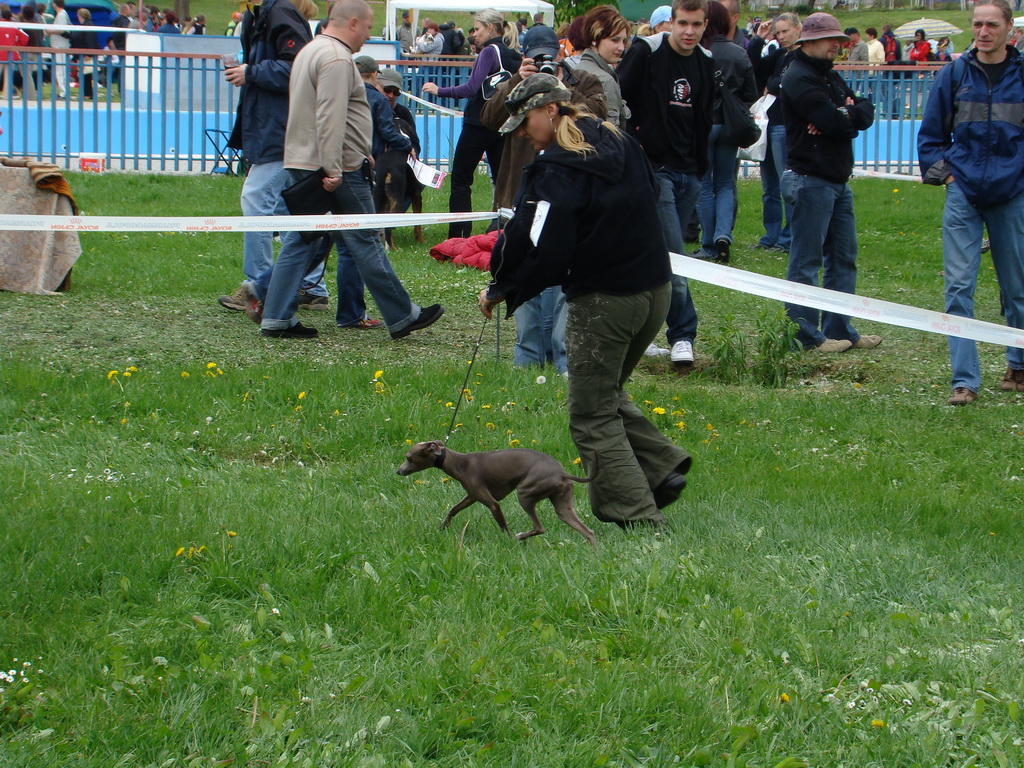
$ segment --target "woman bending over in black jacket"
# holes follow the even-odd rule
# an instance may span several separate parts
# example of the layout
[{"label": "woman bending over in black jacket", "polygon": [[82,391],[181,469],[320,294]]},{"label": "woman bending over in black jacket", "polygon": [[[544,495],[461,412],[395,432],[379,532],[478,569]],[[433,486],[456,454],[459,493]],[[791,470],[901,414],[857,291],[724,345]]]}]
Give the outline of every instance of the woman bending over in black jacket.
[{"label": "woman bending over in black jacket", "polygon": [[548,286],[561,285],[567,299],[568,410],[571,434],[587,470],[597,467],[597,476],[588,488],[594,517],[623,526],[665,524],[661,509],[676,499],[685,485],[691,457],[658,431],[624,392],[624,384],[665,321],[670,300],[670,263],[657,212],[657,193],[653,173],[640,144],[570,103],[571,95],[556,77],[537,73],[516,86],[505,103],[511,115],[501,132],[520,131],[542,154],[525,170],[513,217],[495,245],[491,260],[492,282],[479,296],[479,306],[487,318],[502,300],[510,313]]}]

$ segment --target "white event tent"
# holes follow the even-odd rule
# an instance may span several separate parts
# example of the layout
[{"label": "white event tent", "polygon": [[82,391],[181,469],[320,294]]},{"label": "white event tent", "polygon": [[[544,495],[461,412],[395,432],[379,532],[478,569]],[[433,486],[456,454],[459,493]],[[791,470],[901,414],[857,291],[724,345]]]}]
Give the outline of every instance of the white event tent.
[{"label": "white event tent", "polygon": [[[524,14],[532,18],[533,14],[540,12],[544,14],[544,23],[554,27],[555,9],[553,4],[544,0],[499,0],[495,2],[487,2],[483,0],[387,0],[387,18],[384,37],[390,40],[395,40],[396,20],[397,14],[403,10],[413,11],[412,22],[413,29],[419,31],[418,15],[420,11],[454,11],[471,14],[485,8],[491,8],[507,14]],[[515,18],[509,18],[509,22],[514,22]]]}]

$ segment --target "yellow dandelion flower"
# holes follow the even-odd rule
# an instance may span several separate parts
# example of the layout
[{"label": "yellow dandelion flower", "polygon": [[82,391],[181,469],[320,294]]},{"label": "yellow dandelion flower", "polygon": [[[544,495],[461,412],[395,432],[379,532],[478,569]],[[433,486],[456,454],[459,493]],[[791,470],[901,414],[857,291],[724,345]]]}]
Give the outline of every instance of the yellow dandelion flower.
[{"label": "yellow dandelion flower", "polygon": [[885,728],[886,724],[884,720],[878,719],[873,719],[871,722],[871,726],[877,728]]},{"label": "yellow dandelion flower", "polygon": [[127,424],[128,420],[127,418],[122,418],[120,422],[122,425]]},{"label": "yellow dandelion flower", "polygon": [[658,406],[660,407],[655,407],[652,412],[657,415],[663,415],[666,413],[666,409],[662,407]]},{"label": "yellow dandelion flower", "polygon": [[412,445],[412,440],[407,438],[405,440],[405,444],[408,445]]},{"label": "yellow dandelion flower", "polygon": [[298,394],[298,399],[302,400],[303,399],[304,399],[306,395],[306,391],[300,391]]},{"label": "yellow dandelion flower", "polygon": [[131,377],[133,373],[129,370],[125,370],[121,375],[124,377]]},{"label": "yellow dandelion flower", "polygon": [[208,362],[206,366],[207,369],[216,369],[218,365],[214,362]]},{"label": "yellow dandelion flower", "polygon": [[127,371],[132,372],[134,372],[133,373],[138,371],[137,367],[133,366],[129,366],[127,369]]},{"label": "yellow dandelion flower", "polygon": [[496,425],[492,422],[487,422],[485,425],[486,429],[491,430],[492,430],[496,429]]},{"label": "yellow dandelion flower", "polygon": [[582,461],[581,457],[577,456],[573,461],[573,465],[581,465]]},{"label": "yellow dandelion flower", "polygon": [[709,431],[714,431],[714,428],[712,424],[711,423],[707,423],[706,425],[706,429]]},{"label": "yellow dandelion flower", "polygon": [[297,412],[302,410],[302,405],[296,405],[294,409]]},{"label": "yellow dandelion flower", "polygon": [[493,407],[489,404],[485,404],[481,406],[481,409],[490,409]]},{"label": "yellow dandelion flower", "polygon": [[186,371],[182,371],[180,374],[181,378],[186,379],[190,378],[190,374]]},{"label": "yellow dandelion flower", "polygon": [[684,421],[680,421],[675,423],[675,426],[681,430],[685,430],[686,429],[686,425]]},{"label": "yellow dandelion flower", "polygon": [[180,547],[176,550],[175,555],[175,557],[179,557],[185,553],[185,547]]},{"label": "yellow dandelion flower", "polygon": [[216,370],[217,375],[224,375],[224,371],[222,369],[218,368]]},{"label": "yellow dandelion flower", "polygon": [[110,370],[107,375],[107,379],[112,379],[118,375],[120,371],[116,370]]},{"label": "yellow dandelion flower", "polygon": [[374,374],[374,379],[378,379],[382,377],[384,372],[383,370],[377,370]]},{"label": "yellow dandelion flower", "polygon": [[783,692],[780,696],[779,698],[780,702],[784,703],[788,703],[790,701],[790,697],[787,693]]},{"label": "yellow dandelion flower", "polygon": [[509,445],[512,447],[516,447],[516,446],[520,445],[520,441],[517,439],[513,439],[509,441]]},{"label": "yellow dandelion flower", "polygon": [[445,407],[448,408],[450,408],[454,406],[453,402],[449,401],[445,403]]},{"label": "yellow dandelion flower", "polygon": [[235,537],[237,536],[237,532],[228,529],[227,534],[230,537]]}]

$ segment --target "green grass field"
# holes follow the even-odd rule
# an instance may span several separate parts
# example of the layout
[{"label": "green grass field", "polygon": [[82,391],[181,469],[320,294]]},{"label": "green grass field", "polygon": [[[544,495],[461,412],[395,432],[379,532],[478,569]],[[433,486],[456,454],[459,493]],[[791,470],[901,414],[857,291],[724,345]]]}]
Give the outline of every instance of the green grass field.
[{"label": "green grass field", "polygon": [[[718,766],[981,767],[1024,765],[1024,627],[1021,574],[1024,455],[1024,396],[996,389],[1005,366],[1000,348],[982,346],[985,387],[976,406],[950,409],[945,338],[863,321],[858,329],[886,337],[877,350],[794,358],[787,386],[726,385],[708,352],[729,317],[753,338],[757,314],[777,306],[767,300],[694,283],[702,324],[696,373],[679,378],[664,360],[645,360],[629,389],[664,431],[695,456],[689,485],[661,534],[625,532],[595,521],[579,488],[576,505],[601,542],[597,553],[542,505],[547,534],[524,544],[507,539],[480,505],[466,510],[446,532],[437,527],[462,490],[437,470],[400,478],[395,473],[409,442],[443,438],[482,324],[474,302],[483,274],[437,263],[403,231],[392,261],[416,300],[445,303],[448,314],[431,329],[392,343],[384,332],[336,330],[330,313],[303,313],[322,333],[312,342],[261,340],[254,324],[214,303],[239,281],[240,235],[86,234],[70,293],[51,297],[0,294],[0,671],[0,766],[29,766],[417,766]],[[929,308],[941,308],[940,189],[864,179],[854,183],[860,227],[860,293]],[[549,452],[574,472],[562,379],[510,367],[512,324],[502,323],[500,359],[489,327],[450,444],[460,452],[520,445]],[[72,184],[84,213],[111,215],[237,215],[238,178],[73,175]],[[781,277],[784,259],[747,250],[760,234],[759,186],[742,183],[735,266]],[[998,322],[997,288],[988,262],[977,293],[979,317]],[[528,528],[526,515],[509,499],[504,508],[514,531]],[[428,244],[443,239],[443,227],[428,227]],[[476,204],[487,207],[481,178]]]}]

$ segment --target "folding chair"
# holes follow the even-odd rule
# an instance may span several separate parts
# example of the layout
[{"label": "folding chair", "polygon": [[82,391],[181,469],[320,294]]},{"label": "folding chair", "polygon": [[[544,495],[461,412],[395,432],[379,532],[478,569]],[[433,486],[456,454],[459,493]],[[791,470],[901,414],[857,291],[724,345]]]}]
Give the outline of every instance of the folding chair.
[{"label": "folding chair", "polygon": [[210,173],[221,173],[227,175],[242,175],[246,172],[248,165],[243,159],[240,150],[228,146],[230,139],[230,132],[214,128],[205,130],[205,135],[215,149],[216,161]]}]

